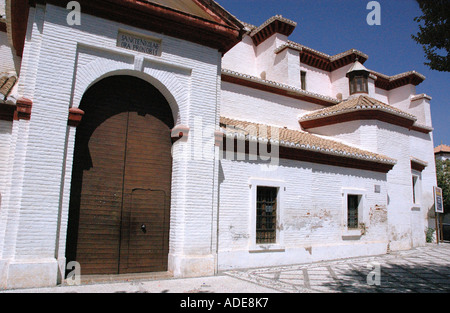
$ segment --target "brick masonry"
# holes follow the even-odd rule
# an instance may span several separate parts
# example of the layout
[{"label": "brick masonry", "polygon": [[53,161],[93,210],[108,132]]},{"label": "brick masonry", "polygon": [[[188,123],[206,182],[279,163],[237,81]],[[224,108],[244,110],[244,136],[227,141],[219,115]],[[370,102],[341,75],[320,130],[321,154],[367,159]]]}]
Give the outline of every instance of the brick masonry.
[{"label": "brick masonry", "polygon": [[[322,107],[315,104],[230,83],[221,83],[221,67],[257,77],[263,74],[266,78],[299,88],[299,69],[308,71],[308,84],[313,92],[322,92],[326,97],[348,96],[348,86],[345,74],[351,64],[330,73],[300,63],[298,52],[287,49],[277,55],[272,52],[287,41],[286,35],[275,34],[254,49],[252,41],[247,37],[224,57],[216,50],[182,40],[83,14],[81,26],[68,26],[66,22],[67,10],[55,6],[38,4],[30,10],[25,48],[21,62],[18,94],[33,101],[31,120],[0,121],[0,283],[1,288],[35,287],[54,285],[62,281],[65,268],[65,248],[76,127],[68,125],[69,108],[78,108],[86,90],[101,79],[114,75],[132,75],[151,83],[165,96],[171,108],[176,126],[189,129],[189,134],[173,145],[172,195],[171,199],[169,270],[176,277],[211,275],[219,271],[260,266],[273,266],[386,253],[393,250],[404,250],[425,244],[425,230],[433,203],[432,186],[436,185],[432,133],[424,134],[380,121],[354,121],[311,129],[312,133],[395,159],[397,163],[388,174],[283,159],[270,169],[260,161],[240,161],[231,156],[219,159],[219,147],[215,146],[214,133],[218,128],[220,116],[300,130],[298,118]],[[279,210],[276,244],[264,246],[255,245],[255,191],[258,185],[279,187]],[[409,85],[388,91],[375,88],[373,79],[369,83],[369,96],[418,116],[418,121],[431,128],[429,99],[417,100],[411,106],[411,97],[415,95],[415,86]],[[116,47],[119,30],[159,39],[162,43],[162,56],[147,55]],[[346,226],[346,194],[361,195],[360,229],[350,232]],[[411,177],[413,173],[419,176],[419,203],[412,203]],[[412,172],[410,162],[412,156],[429,164],[422,172]],[[124,92],[124,99],[131,97]]]}]

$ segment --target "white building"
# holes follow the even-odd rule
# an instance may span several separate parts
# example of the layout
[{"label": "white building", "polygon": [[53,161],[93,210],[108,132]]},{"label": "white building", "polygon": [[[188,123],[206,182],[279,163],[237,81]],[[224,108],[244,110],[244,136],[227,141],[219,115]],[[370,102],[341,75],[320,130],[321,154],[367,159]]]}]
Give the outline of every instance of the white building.
[{"label": "white building", "polygon": [[257,27],[240,22],[212,0],[162,1],[79,0],[81,13],[66,7],[67,0],[5,0],[6,19],[0,21],[1,84],[0,115],[0,288],[51,286],[63,281],[67,262],[79,261],[82,275],[168,271],[175,277],[210,275],[228,269],[291,264],[384,253],[424,245],[428,213],[433,204],[433,188],[436,184],[429,96],[415,94],[415,86],[426,78],[414,71],[389,77],[366,68],[367,55],[354,49],[332,56],[287,40],[297,24],[278,15]]},{"label": "white building", "polygon": [[450,159],[450,146],[442,144],[434,148],[435,157],[437,160],[441,160],[444,161]]}]

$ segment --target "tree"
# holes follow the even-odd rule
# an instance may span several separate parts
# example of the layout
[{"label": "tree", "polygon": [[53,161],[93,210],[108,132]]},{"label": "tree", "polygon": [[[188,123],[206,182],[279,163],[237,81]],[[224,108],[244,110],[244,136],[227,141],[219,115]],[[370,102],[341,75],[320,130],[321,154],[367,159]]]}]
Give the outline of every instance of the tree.
[{"label": "tree", "polygon": [[450,70],[450,58],[449,54],[450,48],[450,0],[416,0],[418,3],[422,11],[423,15],[413,19],[419,23],[419,27],[420,31],[416,35],[412,35],[412,38],[418,43],[422,45],[428,62],[424,64],[428,66],[433,70],[449,72]]},{"label": "tree", "polygon": [[450,212],[450,160],[436,160],[436,167],[437,183],[438,187],[442,188],[443,196],[444,213],[446,213]]}]

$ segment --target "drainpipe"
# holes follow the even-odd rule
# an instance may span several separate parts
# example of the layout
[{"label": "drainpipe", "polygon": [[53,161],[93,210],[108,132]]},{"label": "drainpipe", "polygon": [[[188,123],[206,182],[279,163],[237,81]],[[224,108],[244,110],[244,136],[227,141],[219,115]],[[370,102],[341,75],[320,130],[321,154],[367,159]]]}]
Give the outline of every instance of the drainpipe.
[{"label": "drainpipe", "polygon": [[[213,178],[213,194],[212,201],[213,209],[216,205],[216,233],[215,256],[215,263],[214,274],[217,275],[218,273],[218,259],[219,237],[219,200],[218,171],[216,174],[216,164],[221,160],[216,158],[216,149],[219,149],[214,142],[214,153]],[[218,115],[220,111],[220,102],[221,86],[221,81],[222,53],[218,51],[217,83],[216,84],[216,95],[215,118],[215,122],[214,129],[216,130],[217,125],[219,125],[219,121],[220,117]],[[211,227],[213,227],[213,215],[212,218],[212,223]],[[217,187],[216,193],[215,191],[214,193],[216,185]],[[215,137],[215,131],[213,136]],[[217,165],[217,169],[219,168]]]}]

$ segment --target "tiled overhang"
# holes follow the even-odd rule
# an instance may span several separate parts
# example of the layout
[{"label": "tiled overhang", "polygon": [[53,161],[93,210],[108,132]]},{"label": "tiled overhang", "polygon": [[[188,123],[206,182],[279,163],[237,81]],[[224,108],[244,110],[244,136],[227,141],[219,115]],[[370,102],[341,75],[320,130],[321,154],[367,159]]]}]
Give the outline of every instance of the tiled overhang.
[{"label": "tiled overhang", "polygon": [[271,81],[261,79],[253,76],[232,71],[223,68],[222,73],[222,81],[240,85],[276,94],[321,105],[324,106],[332,106],[338,104],[339,100],[306,91],[287,85]]}]

